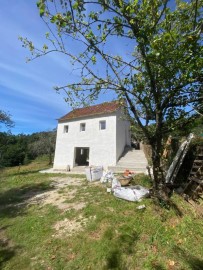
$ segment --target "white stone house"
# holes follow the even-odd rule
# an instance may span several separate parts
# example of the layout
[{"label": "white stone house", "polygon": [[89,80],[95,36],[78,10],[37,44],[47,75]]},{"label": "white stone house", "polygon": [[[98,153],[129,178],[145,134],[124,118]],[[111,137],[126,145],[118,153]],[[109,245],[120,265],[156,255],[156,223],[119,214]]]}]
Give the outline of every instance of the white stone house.
[{"label": "white stone house", "polygon": [[58,120],[57,136],[56,143],[54,163],[54,170],[67,170],[67,168],[73,169],[71,168],[78,166],[102,166],[106,168],[109,166],[115,166],[118,160],[122,154],[126,146],[130,146],[131,142],[130,127],[130,122],[126,118],[124,114],[124,109],[117,100],[112,102],[109,102],[74,110],[59,119]]}]

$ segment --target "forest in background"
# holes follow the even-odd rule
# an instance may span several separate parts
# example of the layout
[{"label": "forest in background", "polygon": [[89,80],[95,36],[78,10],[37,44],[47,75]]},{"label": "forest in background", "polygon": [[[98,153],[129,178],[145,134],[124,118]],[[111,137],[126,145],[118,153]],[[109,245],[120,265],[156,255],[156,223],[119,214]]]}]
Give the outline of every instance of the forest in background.
[{"label": "forest in background", "polygon": [[7,167],[18,166],[24,164],[24,165],[29,163],[33,160],[39,156],[44,155],[49,155],[49,163],[51,164],[53,159],[54,149],[55,151],[56,133],[56,129],[51,131],[46,131],[32,134],[28,135],[22,134],[14,135],[9,132],[0,132],[0,167]]}]

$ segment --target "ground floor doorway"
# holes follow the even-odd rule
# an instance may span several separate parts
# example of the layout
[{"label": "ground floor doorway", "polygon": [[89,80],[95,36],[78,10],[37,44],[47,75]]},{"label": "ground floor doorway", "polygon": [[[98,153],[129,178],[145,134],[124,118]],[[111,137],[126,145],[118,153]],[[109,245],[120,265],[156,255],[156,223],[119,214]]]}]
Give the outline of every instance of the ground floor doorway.
[{"label": "ground floor doorway", "polygon": [[75,166],[89,166],[89,148],[85,147],[76,147],[75,150]]}]

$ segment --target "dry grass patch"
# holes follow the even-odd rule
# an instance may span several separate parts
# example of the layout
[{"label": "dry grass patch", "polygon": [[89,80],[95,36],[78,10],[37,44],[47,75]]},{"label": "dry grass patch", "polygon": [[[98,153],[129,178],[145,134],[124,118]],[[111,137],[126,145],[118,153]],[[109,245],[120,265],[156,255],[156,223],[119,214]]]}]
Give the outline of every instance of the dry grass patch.
[{"label": "dry grass patch", "polygon": [[67,211],[71,209],[78,210],[80,210],[84,208],[86,204],[85,202],[77,200],[76,202],[72,203],[68,202],[75,199],[77,195],[78,187],[84,184],[84,179],[74,179],[66,177],[67,178],[55,177],[51,177],[50,179],[51,183],[50,186],[52,189],[47,191],[41,192],[30,191],[23,195],[23,202],[15,205],[21,206],[19,205],[24,204],[29,204],[27,205],[35,204],[39,204],[42,206],[49,204],[55,206],[59,209],[63,211]]},{"label": "dry grass patch", "polygon": [[81,215],[78,216],[78,217],[72,220],[70,220],[67,218],[61,221],[58,221],[53,227],[56,231],[52,236],[52,237],[61,238],[64,236],[71,236],[76,233],[80,232],[84,230],[88,222],[96,218],[94,216],[87,218],[86,218]]}]

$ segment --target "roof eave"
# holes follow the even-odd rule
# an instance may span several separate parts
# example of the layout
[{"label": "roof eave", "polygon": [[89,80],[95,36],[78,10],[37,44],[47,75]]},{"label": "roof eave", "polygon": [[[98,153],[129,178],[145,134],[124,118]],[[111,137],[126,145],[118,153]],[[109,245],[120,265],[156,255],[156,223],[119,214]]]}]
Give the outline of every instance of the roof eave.
[{"label": "roof eave", "polygon": [[82,118],[86,118],[97,115],[109,115],[114,113],[118,111],[120,108],[117,108],[116,110],[109,112],[104,112],[91,114],[78,116],[77,117],[73,117],[61,119],[62,118],[57,119],[59,123],[60,122],[65,122],[69,120],[79,119]]}]

